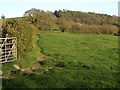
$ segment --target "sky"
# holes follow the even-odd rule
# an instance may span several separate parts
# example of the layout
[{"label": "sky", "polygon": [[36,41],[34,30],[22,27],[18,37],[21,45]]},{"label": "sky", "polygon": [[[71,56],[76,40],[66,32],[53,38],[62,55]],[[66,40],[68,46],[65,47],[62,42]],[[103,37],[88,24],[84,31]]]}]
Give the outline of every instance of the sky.
[{"label": "sky", "polygon": [[4,14],[6,18],[19,17],[23,16],[24,12],[32,8],[35,8],[46,11],[51,11],[55,12],[53,11],[58,10],[60,9],[61,10],[65,9],[70,10],[86,12],[92,12],[111,15],[115,15],[118,16],[118,4],[119,0],[0,0],[0,15]]}]

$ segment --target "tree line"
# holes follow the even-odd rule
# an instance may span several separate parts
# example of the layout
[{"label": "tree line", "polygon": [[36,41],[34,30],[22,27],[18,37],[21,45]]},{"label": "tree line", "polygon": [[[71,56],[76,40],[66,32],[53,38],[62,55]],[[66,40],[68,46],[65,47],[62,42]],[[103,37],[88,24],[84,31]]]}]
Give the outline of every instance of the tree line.
[{"label": "tree line", "polygon": [[68,32],[85,33],[96,33],[109,34],[113,34],[118,33],[118,26],[119,28],[118,22],[118,18],[117,16],[113,16],[105,14],[101,14],[92,12],[84,12],[78,11],[64,10],[66,9],[60,10],[55,10],[54,12],[46,11],[46,12],[42,10],[37,9],[33,8],[35,9],[31,9],[25,12],[24,17],[27,17],[27,20],[31,23],[35,25],[39,30],[61,30],[62,32],[66,31]]}]

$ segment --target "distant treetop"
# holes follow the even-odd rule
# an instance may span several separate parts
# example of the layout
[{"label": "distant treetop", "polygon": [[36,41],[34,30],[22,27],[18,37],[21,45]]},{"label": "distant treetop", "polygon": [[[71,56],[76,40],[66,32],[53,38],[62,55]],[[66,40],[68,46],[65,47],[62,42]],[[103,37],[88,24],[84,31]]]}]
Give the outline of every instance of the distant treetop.
[{"label": "distant treetop", "polygon": [[1,17],[3,19],[5,19],[5,15],[3,13]]},{"label": "distant treetop", "polygon": [[33,16],[37,15],[44,10],[35,9],[37,8],[33,8],[25,12],[23,16]]}]

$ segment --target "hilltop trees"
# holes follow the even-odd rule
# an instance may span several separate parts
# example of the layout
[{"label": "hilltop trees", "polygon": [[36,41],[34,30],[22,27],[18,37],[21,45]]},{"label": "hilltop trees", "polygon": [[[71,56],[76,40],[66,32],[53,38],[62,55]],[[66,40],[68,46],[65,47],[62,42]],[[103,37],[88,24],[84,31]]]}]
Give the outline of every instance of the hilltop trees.
[{"label": "hilltop trees", "polygon": [[64,11],[60,10],[59,11],[55,11],[54,14],[55,16],[61,18],[65,18],[65,20],[77,22],[76,23],[88,24],[91,25],[91,24],[100,25],[106,24],[113,25],[117,24],[117,17],[104,14],[100,14],[88,12],[88,13],[77,11],[63,10]]},{"label": "hilltop trees", "polygon": [[27,16],[28,17],[28,21],[36,26],[40,30],[58,30],[58,29],[62,31],[62,32],[66,31],[69,32],[86,33],[98,33],[109,34],[113,34],[117,32],[118,22],[117,23],[118,18],[116,16],[112,16],[105,14],[100,14],[92,12],[87,12],[89,13],[79,11],[63,10],[56,10],[53,12],[45,12],[45,11],[33,8],[25,12],[24,16]]},{"label": "hilltop trees", "polygon": [[58,29],[59,25],[58,27],[56,23],[57,19],[52,12],[48,11],[46,12],[41,10],[35,9],[31,9],[27,11],[26,11],[24,15],[26,15],[30,14],[30,16],[26,16],[29,18],[27,20],[31,23],[35,25],[39,30],[53,30]]},{"label": "hilltop trees", "polygon": [[54,15],[59,18],[60,16],[61,18],[61,15],[62,11],[60,9],[59,11],[55,10]]},{"label": "hilltop trees", "polygon": [[3,19],[5,19],[5,15],[3,13],[1,17]]},{"label": "hilltop trees", "polygon": [[117,19],[119,19],[115,16],[111,16],[106,14],[99,14],[91,12],[86,13],[84,12],[77,11],[63,10],[64,11],[60,10],[59,11],[55,11],[54,14],[57,18],[58,16],[58,20],[62,19],[61,23],[65,23],[60,27],[63,27],[62,30],[64,29],[65,31],[85,33],[98,33],[109,34],[113,34],[117,32],[117,28],[118,24]]},{"label": "hilltop trees", "polygon": [[33,8],[25,12],[23,16],[25,17],[34,16],[38,15],[40,12],[45,12],[43,10],[35,9],[37,8]]}]

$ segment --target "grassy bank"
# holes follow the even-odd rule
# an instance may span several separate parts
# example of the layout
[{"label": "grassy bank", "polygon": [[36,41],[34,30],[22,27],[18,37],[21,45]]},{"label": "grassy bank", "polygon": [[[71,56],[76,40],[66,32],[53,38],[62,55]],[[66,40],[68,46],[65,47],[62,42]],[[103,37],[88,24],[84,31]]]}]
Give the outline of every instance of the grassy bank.
[{"label": "grassy bank", "polygon": [[38,39],[37,35],[38,29],[31,24],[29,22],[28,24],[26,20],[21,18],[22,19],[5,19],[7,20],[3,23],[5,23],[7,27],[6,27],[7,29],[6,30],[9,36],[16,37],[17,37],[17,46],[18,60],[14,62],[10,63],[3,64],[3,65],[2,69],[5,70],[12,70],[10,69],[14,70],[14,69],[13,65],[16,64],[18,64],[20,68],[24,68],[34,66],[32,65],[37,63],[37,58],[38,58],[40,54],[39,49],[37,46],[37,37]]}]

